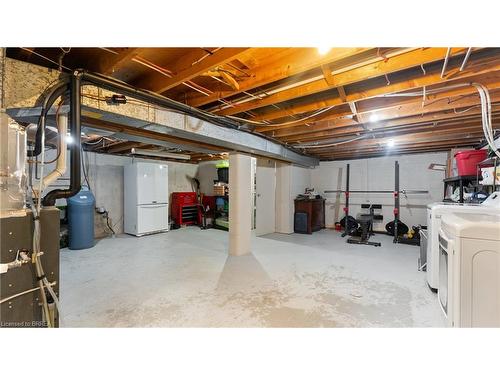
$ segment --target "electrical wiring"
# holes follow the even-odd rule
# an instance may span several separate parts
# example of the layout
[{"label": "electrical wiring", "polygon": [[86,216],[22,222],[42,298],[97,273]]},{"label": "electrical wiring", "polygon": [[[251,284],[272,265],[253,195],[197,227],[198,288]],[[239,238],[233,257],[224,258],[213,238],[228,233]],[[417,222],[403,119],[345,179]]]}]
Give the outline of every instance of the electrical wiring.
[{"label": "electrical wiring", "polygon": [[294,145],[291,147],[305,149],[333,147],[334,146],[345,144],[359,140],[366,138],[366,134],[361,136],[342,141],[332,143],[324,144],[315,143],[305,144],[299,145],[301,144]]},{"label": "electrical wiring", "polygon": [[54,64],[59,67],[60,66],[65,69],[71,72],[72,70],[66,66],[63,65],[58,62],[55,61],[33,50],[27,48],[21,47],[20,48],[41,58]]},{"label": "electrical wiring", "polygon": [[[474,105],[464,110],[458,111],[455,109],[454,108],[454,113],[456,114],[460,114],[465,113],[471,110],[472,109],[479,107],[481,107],[481,104],[477,104],[479,105]],[[494,103],[496,104],[491,104],[492,108],[494,106],[500,106],[500,103]]]},{"label": "electrical wiring", "polygon": [[241,118],[228,115],[227,117],[230,118],[240,121],[248,122],[249,123],[253,125],[256,125],[268,127],[272,127],[288,125],[294,124],[315,117],[328,111],[335,107],[333,106],[329,106],[331,107],[324,108],[317,111],[310,115],[292,121],[280,123],[268,123],[257,121],[249,120]]},{"label": "electrical wiring", "polygon": [[[31,179],[30,186],[32,192],[31,201],[31,207],[34,223],[33,235],[32,239],[33,243],[32,250],[32,262],[34,265],[36,274],[38,281],[38,286],[42,303],[42,307],[43,315],[48,327],[53,327],[53,318],[50,313],[46,291],[51,296],[56,308],[61,316],[58,297],[51,286],[55,283],[50,283],[46,278],[41,259],[42,254],[41,249],[41,225],[40,221],[42,196],[43,196],[44,178],[45,173],[44,168],[47,163],[45,161],[45,127],[44,116],[54,101],[64,93],[64,80],[56,88],[46,95],[44,102],[44,107],[40,116],[39,124],[37,132],[37,138],[39,133],[39,145],[35,145],[35,149],[40,146],[41,161],[40,162],[40,175],[38,193],[33,187],[33,183]],[[33,156],[38,155],[35,151],[34,153],[27,153],[32,161]],[[36,205],[33,201],[33,197],[37,198]],[[61,102],[58,109],[60,110]]]},{"label": "electrical wiring", "polygon": [[445,87],[443,87],[432,89],[428,89],[424,88],[423,87],[422,92],[408,92],[388,94],[383,94],[376,97],[419,97],[423,95],[424,89],[425,91],[425,95],[427,96],[431,94],[447,91],[458,88],[469,87],[470,85],[471,84],[464,83],[462,84],[456,84]]},{"label": "electrical wiring", "polygon": [[492,125],[491,100],[488,89],[484,85],[477,83],[472,83],[471,85],[476,88],[479,93],[481,100],[481,107],[482,117],[483,131],[487,142],[489,146],[496,156],[500,158],[500,153],[496,145],[495,145]]},{"label": "electrical wiring", "polygon": [[[40,289],[40,287],[35,287],[16,294],[12,295],[1,300],[0,299],[0,304],[7,302],[10,300],[14,299],[23,295],[36,291]],[[49,284],[51,285],[49,286],[53,286],[57,283],[54,282]]]},{"label": "electrical wiring", "polygon": [[103,137],[99,138],[99,140],[94,142],[82,142],[86,145],[93,146],[91,145],[96,145],[103,141],[105,138],[106,137]]},{"label": "electrical wiring", "polygon": [[45,145],[45,127],[42,127],[41,140],[42,145],[40,174],[37,204],[32,206],[34,218],[33,247],[33,253],[32,258],[34,262],[42,301],[42,307],[44,312],[48,327],[51,327],[50,316],[47,298],[44,287],[45,287],[42,277],[44,275],[40,260],[40,225],[41,199],[43,190],[43,186],[45,158],[45,153],[42,146]]},{"label": "electrical wiring", "polygon": [[80,148],[81,157],[83,169],[82,167],[84,178],[90,191],[92,191],[88,177],[88,160],[85,160],[87,154],[83,152],[83,148]]},{"label": "electrical wiring", "polygon": [[[45,162],[46,165],[54,163],[60,157],[61,151],[61,137],[66,135],[59,134],[58,137],[57,155],[56,156],[55,158],[48,162]],[[62,107],[62,100],[59,104],[58,108],[57,108],[55,116],[56,128],[59,129],[59,115],[61,107]]]}]

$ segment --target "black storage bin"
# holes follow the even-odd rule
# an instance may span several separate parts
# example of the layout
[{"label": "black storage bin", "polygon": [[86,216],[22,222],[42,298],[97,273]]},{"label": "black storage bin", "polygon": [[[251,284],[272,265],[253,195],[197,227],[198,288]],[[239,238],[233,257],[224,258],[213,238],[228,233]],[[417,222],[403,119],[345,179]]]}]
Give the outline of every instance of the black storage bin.
[{"label": "black storage bin", "polygon": [[218,177],[218,181],[226,183],[228,183],[229,173],[229,167],[225,167],[223,168],[218,168],[217,171]]},{"label": "black storage bin", "polygon": [[302,233],[307,234],[308,232],[308,214],[306,213],[300,212],[296,212],[294,216],[294,232],[297,233]]}]

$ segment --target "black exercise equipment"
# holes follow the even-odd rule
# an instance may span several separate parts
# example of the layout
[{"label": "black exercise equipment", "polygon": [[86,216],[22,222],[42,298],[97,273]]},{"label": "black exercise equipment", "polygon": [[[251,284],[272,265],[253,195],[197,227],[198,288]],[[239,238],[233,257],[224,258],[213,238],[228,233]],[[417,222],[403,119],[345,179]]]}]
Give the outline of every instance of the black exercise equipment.
[{"label": "black exercise equipment", "polygon": [[[357,231],[359,227],[359,224],[355,218],[349,215],[340,220],[340,224],[344,229],[344,233],[340,236],[344,237],[347,235],[351,235]],[[347,227],[346,224],[346,219],[347,221]]]},{"label": "black exercise equipment", "polygon": [[[370,245],[378,247],[381,246],[381,242],[375,242],[369,241],[370,236],[374,234],[373,231],[373,222],[376,216],[378,220],[379,218],[383,218],[383,216],[378,214],[376,215],[374,211],[376,209],[380,209],[383,207],[379,204],[362,204],[361,207],[368,210],[369,213],[359,214],[357,221],[360,227],[358,232],[346,241],[349,243],[354,244],[359,244]],[[359,236],[359,239],[352,237]]]},{"label": "black exercise equipment", "polygon": [[[395,222],[394,220],[392,221],[387,223],[385,227],[386,230],[388,235],[394,236],[395,232]],[[409,230],[408,226],[402,222],[400,221],[398,221],[398,233],[407,233]]]},{"label": "black exercise equipment", "polygon": [[[388,233],[394,236],[393,243],[407,243],[406,239],[402,235],[408,232],[408,227],[400,221],[399,215],[400,207],[400,194],[426,194],[430,193],[426,190],[408,190],[406,189],[400,190],[399,177],[399,165],[398,161],[395,161],[395,186],[394,190],[349,190],[350,170],[350,164],[347,164],[346,173],[346,190],[325,190],[324,193],[345,193],[345,207],[343,208],[345,215],[345,217],[339,221],[344,228],[343,236],[351,235],[353,225],[349,225],[351,220],[352,219],[348,219],[348,225],[345,225],[345,218],[352,218],[349,214],[349,195],[352,193],[386,193],[394,195],[394,220],[386,225],[386,230],[388,226],[393,228],[391,231],[387,230]],[[367,229],[369,234],[373,234],[373,220],[381,219],[381,215],[377,216],[371,211],[371,220],[361,220],[365,222],[362,224],[359,217],[356,221],[361,226],[368,224],[372,227]],[[371,205],[377,207],[373,209],[381,209],[382,205]],[[348,240],[349,243],[359,243],[357,242],[352,242]],[[369,208],[364,206],[362,204],[362,208]]]}]

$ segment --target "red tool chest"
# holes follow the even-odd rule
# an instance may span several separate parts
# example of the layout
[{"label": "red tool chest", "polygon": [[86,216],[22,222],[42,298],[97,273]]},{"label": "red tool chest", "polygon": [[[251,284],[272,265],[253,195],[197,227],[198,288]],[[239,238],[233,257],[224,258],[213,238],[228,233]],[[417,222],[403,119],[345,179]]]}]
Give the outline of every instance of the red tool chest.
[{"label": "red tool chest", "polygon": [[197,196],[195,192],[173,192],[172,195],[171,212],[171,216],[174,221],[177,225],[197,224],[201,223],[201,214],[198,203]]}]

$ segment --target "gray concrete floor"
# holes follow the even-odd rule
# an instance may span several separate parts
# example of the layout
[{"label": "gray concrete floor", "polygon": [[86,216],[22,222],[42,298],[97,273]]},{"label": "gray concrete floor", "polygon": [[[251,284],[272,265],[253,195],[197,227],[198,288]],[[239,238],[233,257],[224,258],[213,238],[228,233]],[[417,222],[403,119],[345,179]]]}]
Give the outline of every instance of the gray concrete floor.
[{"label": "gray concrete floor", "polygon": [[69,327],[437,327],[444,326],[444,320],[438,306],[437,296],[427,288],[424,273],[417,270],[418,247],[394,244],[389,236],[377,234],[374,238],[382,243],[382,247],[350,245],[335,231],[325,230],[309,235],[293,234],[289,235],[275,234],[253,238],[251,255],[230,258],[227,254],[228,232],[190,227],[140,238],[123,235],[113,239],[101,239],[94,248],[80,251],[61,250],[61,294],[62,326]]}]

